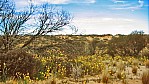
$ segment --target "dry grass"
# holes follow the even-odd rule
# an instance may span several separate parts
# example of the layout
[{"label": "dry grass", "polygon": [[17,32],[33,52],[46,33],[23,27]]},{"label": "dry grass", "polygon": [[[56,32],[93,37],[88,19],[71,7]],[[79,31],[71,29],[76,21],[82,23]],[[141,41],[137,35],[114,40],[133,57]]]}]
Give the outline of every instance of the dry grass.
[{"label": "dry grass", "polygon": [[134,66],[138,66],[139,62],[136,58],[135,61],[134,59],[132,63],[133,65]]},{"label": "dry grass", "polygon": [[149,61],[148,59],[145,63],[146,68],[149,68]]},{"label": "dry grass", "polygon": [[138,67],[136,66],[132,66],[132,72],[135,76],[137,73]]},{"label": "dry grass", "polygon": [[143,72],[142,79],[142,83],[145,84],[149,84],[149,69],[147,69],[147,70]]}]

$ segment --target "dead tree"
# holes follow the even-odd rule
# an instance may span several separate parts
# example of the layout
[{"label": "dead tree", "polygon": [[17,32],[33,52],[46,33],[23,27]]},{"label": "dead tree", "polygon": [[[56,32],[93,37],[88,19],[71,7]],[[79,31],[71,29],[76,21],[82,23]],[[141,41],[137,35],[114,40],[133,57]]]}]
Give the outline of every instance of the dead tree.
[{"label": "dead tree", "polygon": [[[15,5],[15,4],[7,0],[4,0],[0,1],[0,33],[2,41],[2,45],[0,48],[0,49],[5,51],[6,52],[12,49],[14,49],[20,39],[20,34],[23,35],[24,35],[24,34],[23,32],[28,30],[32,28],[32,27],[28,26],[30,25],[26,23],[31,20],[35,21],[29,24],[37,23],[34,26],[34,30],[35,31],[31,32],[31,37],[30,39],[23,43],[24,45],[19,48],[23,48],[31,43],[37,36],[41,35],[45,35],[49,33],[57,31],[61,31],[63,28],[63,27],[67,26],[75,28],[74,26],[69,25],[72,19],[72,17],[69,12],[68,12],[57,7],[52,7],[52,6],[48,4],[44,4],[40,6],[35,6],[31,3],[29,3],[29,5],[28,9],[24,10],[25,11],[20,11],[16,10]],[[30,33],[30,32],[26,32],[25,34],[28,34],[26,33]],[[35,18],[34,20],[32,19]]]}]

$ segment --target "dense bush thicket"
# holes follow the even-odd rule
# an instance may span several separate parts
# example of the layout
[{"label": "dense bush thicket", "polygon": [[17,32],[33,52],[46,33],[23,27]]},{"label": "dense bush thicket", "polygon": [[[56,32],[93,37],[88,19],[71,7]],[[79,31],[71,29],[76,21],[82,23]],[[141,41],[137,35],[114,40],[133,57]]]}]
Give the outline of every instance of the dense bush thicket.
[{"label": "dense bush thicket", "polygon": [[149,58],[149,47],[144,47],[146,48],[143,48],[139,54],[141,56],[145,56]]},{"label": "dense bush thicket", "polygon": [[[57,39],[54,39],[53,44],[49,45],[51,44],[41,43],[39,44],[45,44],[45,46],[44,46],[40,48],[40,47],[35,49],[34,52],[35,53],[42,56],[47,56],[58,55],[60,53],[64,54],[71,58],[82,55],[84,56],[85,55],[94,55],[95,53],[95,51],[97,44],[99,45],[102,43],[97,40],[89,41],[86,39],[82,40],[83,37],[78,40],[76,40],[77,38],[73,40],[69,39],[65,40],[66,39],[60,39],[58,42]],[[53,50],[52,53],[47,52],[47,51],[51,51],[49,50]],[[100,47],[100,49],[102,48],[104,47]],[[57,40],[58,43],[56,43]],[[54,43],[55,42],[55,45]]]},{"label": "dense bush thicket", "polygon": [[113,39],[109,41],[108,44],[108,51],[107,53],[112,56],[118,55],[121,56],[135,56],[139,55],[140,51],[144,48],[145,48],[145,47],[147,44],[146,38],[143,36],[145,35],[140,32],[134,32],[129,35],[125,36],[125,35],[117,37],[111,38]]},{"label": "dense bush thicket", "polygon": [[15,73],[19,73],[20,74],[19,77],[23,77],[23,73],[25,75],[29,73],[29,76],[32,78],[39,70],[38,71],[40,63],[40,62],[33,57],[32,55],[27,53],[23,50],[13,50],[8,52],[5,54],[1,54],[0,56],[1,64],[2,70],[1,68],[2,74],[1,72],[2,76],[3,74],[2,79],[4,75],[5,76],[9,77],[14,76],[12,77],[18,78],[17,74]]},{"label": "dense bush thicket", "polygon": [[98,41],[96,44],[96,46],[95,51],[94,51],[96,55],[102,56],[106,54],[107,54],[107,43],[106,43],[103,41]]},{"label": "dense bush thicket", "polygon": [[[135,58],[131,56],[139,56],[137,55],[145,56],[149,56],[149,49],[148,45],[147,45],[149,41],[144,34],[135,32],[129,35],[120,35],[117,37],[113,37],[111,40],[106,38],[106,40],[101,39],[97,37],[87,38],[82,39],[82,37],[75,37],[73,40],[72,37],[66,38],[58,38],[56,37],[51,40],[48,39],[51,37],[42,37],[42,39],[38,39],[26,48],[25,48],[27,51],[21,49],[8,51],[7,53],[0,53],[0,64],[1,62],[0,74],[2,74],[0,77],[3,80],[8,80],[5,78],[16,77],[14,78],[26,77],[28,74],[31,79],[42,80],[47,79],[53,76],[57,76],[58,78],[71,77],[77,79],[78,77],[82,77],[88,74],[91,75],[96,75],[100,73],[106,68],[105,65],[117,66],[116,62],[111,62],[114,60],[116,61],[121,60],[119,61],[124,60],[129,62],[130,65],[133,62],[131,58]],[[146,59],[146,57],[142,57],[140,62],[144,62]],[[148,67],[149,63],[148,60],[145,65]],[[128,56],[129,58],[125,57],[120,57],[123,56]],[[27,53],[28,51],[33,54],[31,54]],[[134,67],[134,70],[136,70],[136,67]],[[114,56],[116,57],[111,57]]]},{"label": "dense bush thicket", "polygon": [[[51,40],[41,41],[38,43],[37,41],[37,45],[35,43],[34,46],[34,47],[38,47],[38,48],[34,50],[36,51],[32,50],[37,54],[43,56],[49,56],[53,55],[48,53],[47,51],[55,49],[57,54],[58,53],[57,51],[58,49],[61,53],[73,58],[74,57],[82,55],[84,56],[88,55],[92,55],[96,54],[97,55],[104,56],[105,54],[109,54],[111,56],[117,56],[115,55],[124,56],[136,56],[140,55],[145,56],[147,55],[148,51],[147,45],[149,41],[148,36],[139,31],[135,31],[128,35],[120,35],[117,37],[118,36],[113,36],[111,40],[106,40],[106,41],[101,39],[97,37],[91,37],[92,39],[91,41],[86,38],[88,37],[84,37],[80,36],[79,37],[75,36],[69,37],[71,36],[67,36],[63,39],[55,40],[59,37],[55,37],[55,38]],[[38,44],[43,44],[44,46],[40,48],[37,46]],[[48,44],[48,42],[51,42],[52,40],[53,44]],[[51,38],[50,37],[46,37],[46,38],[47,39]],[[45,37],[41,37],[44,38],[45,38]],[[30,47],[32,47],[31,45]]]},{"label": "dense bush thicket", "polygon": [[[97,36],[60,36],[50,37],[52,36],[41,36],[41,39],[36,39],[32,44],[28,46],[28,51],[30,51],[37,54],[41,56],[49,56],[54,55],[52,54],[46,51],[53,50],[57,50],[55,51],[57,52],[53,51],[54,54],[55,55],[58,53],[59,56],[59,52],[73,58],[74,57],[82,55],[84,56],[87,55],[92,55],[97,54],[95,55],[105,56],[103,55],[108,54],[111,56],[117,56],[115,55],[124,56],[136,56],[140,55],[143,56],[147,56],[148,52],[148,48],[147,45],[149,41],[149,39],[148,35],[143,34],[143,32],[139,31],[135,31],[128,35],[123,35],[113,36],[113,38],[112,39],[104,40],[105,39],[103,36],[103,39],[100,39],[100,35],[99,37]],[[93,39],[91,41],[87,38],[89,37]],[[0,44],[1,46],[1,42],[0,40]],[[59,38],[62,37],[64,38]]]}]

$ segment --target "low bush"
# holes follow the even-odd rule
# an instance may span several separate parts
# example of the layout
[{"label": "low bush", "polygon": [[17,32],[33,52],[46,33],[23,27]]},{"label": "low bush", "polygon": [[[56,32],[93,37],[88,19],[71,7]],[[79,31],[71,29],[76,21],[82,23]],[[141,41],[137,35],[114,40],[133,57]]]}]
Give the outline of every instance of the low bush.
[{"label": "low bush", "polygon": [[1,64],[2,66],[1,65],[2,69],[2,74],[8,77],[23,78],[24,75],[29,74],[30,77],[33,78],[35,74],[39,71],[39,68],[40,62],[33,57],[34,56],[30,54],[25,52],[24,50],[14,50],[10,51],[2,55],[0,55],[0,60],[2,60]]}]

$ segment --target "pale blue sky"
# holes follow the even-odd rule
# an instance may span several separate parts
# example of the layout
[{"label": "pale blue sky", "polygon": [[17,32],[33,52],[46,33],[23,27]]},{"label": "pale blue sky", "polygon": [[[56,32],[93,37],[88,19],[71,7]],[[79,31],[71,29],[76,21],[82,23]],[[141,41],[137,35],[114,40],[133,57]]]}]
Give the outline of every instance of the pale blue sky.
[{"label": "pale blue sky", "polygon": [[[135,30],[142,30],[146,33],[149,33],[149,29],[148,20],[149,20],[148,13],[149,4],[148,0],[33,0],[34,3],[38,5],[43,3],[48,2],[49,4],[53,4],[57,6],[61,7],[66,10],[70,12],[74,17],[74,18],[71,24],[73,24],[79,29],[78,34],[120,34],[128,34]],[[17,8],[19,8],[27,6],[28,2],[28,0],[14,0],[16,3]],[[69,31],[66,31],[66,33],[69,33]]]}]

